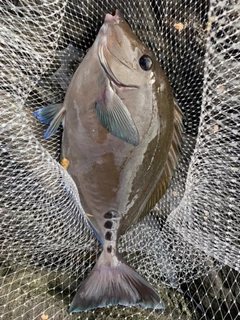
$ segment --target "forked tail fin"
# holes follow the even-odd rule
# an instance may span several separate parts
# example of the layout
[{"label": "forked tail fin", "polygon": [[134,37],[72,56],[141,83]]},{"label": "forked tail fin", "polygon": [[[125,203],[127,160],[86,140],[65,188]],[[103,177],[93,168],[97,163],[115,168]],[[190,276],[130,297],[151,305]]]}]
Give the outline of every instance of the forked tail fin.
[{"label": "forked tail fin", "polygon": [[91,309],[114,305],[133,306],[138,305],[147,308],[165,309],[164,305],[156,291],[132,268],[127,264],[119,254],[114,255],[110,254],[111,258],[106,260],[106,252],[103,251],[91,273],[90,274],[78,290],[70,306],[69,312],[79,312]]}]

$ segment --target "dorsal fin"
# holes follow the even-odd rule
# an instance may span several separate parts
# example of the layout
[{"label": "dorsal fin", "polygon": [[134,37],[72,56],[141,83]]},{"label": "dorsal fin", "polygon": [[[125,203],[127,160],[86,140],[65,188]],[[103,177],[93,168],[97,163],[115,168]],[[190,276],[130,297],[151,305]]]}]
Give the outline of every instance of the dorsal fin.
[{"label": "dorsal fin", "polygon": [[169,185],[175,169],[176,169],[179,157],[181,152],[182,136],[183,132],[182,117],[182,113],[175,100],[174,101],[174,115],[173,132],[172,141],[166,162],[164,166],[163,172],[158,183],[157,184],[146,205],[143,211],[140,216],[140,219],[149,212],[162,197],[166,191]]}]

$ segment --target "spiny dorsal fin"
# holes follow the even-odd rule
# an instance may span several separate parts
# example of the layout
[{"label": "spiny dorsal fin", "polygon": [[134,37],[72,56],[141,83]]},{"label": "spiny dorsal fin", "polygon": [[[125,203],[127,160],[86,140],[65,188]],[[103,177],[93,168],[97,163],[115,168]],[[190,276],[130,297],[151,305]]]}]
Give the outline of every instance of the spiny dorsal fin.
[{"label": "spiny dorsal fin", "polygon": [[181,150],[182,138],[183,131],[182,118],[182,113],[175,100],[174,102],[174,113],[173,134],[172,141],[168,155],[167,160],[164,166],[163,172],[158,183],[155,188],[146,205],[140,217],[141,218],[149,212],[154,206],[162,197],[166,191],[169,185],[175,169],[176,169]]}]

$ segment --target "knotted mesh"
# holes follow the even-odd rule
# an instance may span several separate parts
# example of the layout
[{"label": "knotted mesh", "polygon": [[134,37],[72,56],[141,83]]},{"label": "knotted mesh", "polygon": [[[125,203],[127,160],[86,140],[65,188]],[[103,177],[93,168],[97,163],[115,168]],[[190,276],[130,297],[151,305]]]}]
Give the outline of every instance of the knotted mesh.
[{"label": "knotted mesh", "polygon": [[[237,0],[198,0],[113,1],[75,0],[1,0],[0,5],[0,88],[0,186],[1,194],[0,219],[1,229],[0,240],[1,306],[0,319],[6,320],[29,319],[114,319],[237,319],[240,314],[240,276],[239,153],[240,114],[239,109],[240,7]],[[176,98],[184,116],[184,140],[181,158],[170,187],[165,195],[144,219],[130,228],[120,241],[120,251],[131,266],[144,276],[158,292],[166,305],[166,309],[156,311],[133,307],[113,306],[68,316],[67,310],[76,290],[92,269],[101,251],[100,246],[84,220],[80,201],[76,187],[69,175],[59,164],[61,131],[46,141],[43,137],[46,126],[36,120],[31,112],[44,106],[62,101],[72,75],[95,39],[105,14],[119,8],[135,33],[154,53],[169,78]]]}]

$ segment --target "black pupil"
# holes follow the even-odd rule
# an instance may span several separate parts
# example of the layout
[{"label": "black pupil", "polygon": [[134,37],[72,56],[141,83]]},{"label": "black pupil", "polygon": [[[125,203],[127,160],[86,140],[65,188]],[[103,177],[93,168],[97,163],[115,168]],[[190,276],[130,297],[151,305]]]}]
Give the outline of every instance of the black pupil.
[{"label": "black pupil", "polygon": [[148,71],[146,70],[150,70],[152,65],[152,61],[150,57],[147,55],[143,55],[139,60],[139,64],[142,69]]}]

